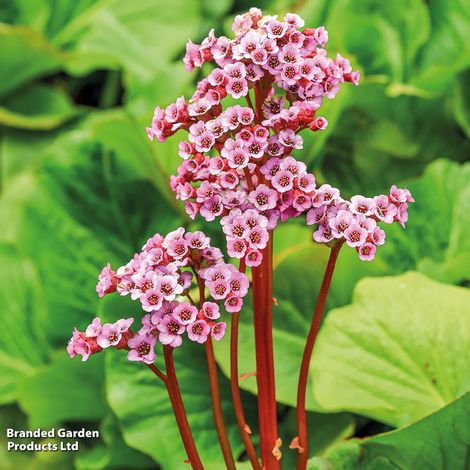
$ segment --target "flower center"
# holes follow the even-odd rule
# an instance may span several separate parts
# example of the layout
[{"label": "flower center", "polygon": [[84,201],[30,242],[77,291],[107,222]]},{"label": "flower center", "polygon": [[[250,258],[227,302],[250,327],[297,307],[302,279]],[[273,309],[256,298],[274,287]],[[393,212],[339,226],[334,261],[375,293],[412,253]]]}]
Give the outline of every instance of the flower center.
[{"label": "flower center", "polygon": [[139,355],[144,356],[149,354],[150,352],[150,344],[146,343],[147,342],[142,342],[138,347],[138,351]]}]

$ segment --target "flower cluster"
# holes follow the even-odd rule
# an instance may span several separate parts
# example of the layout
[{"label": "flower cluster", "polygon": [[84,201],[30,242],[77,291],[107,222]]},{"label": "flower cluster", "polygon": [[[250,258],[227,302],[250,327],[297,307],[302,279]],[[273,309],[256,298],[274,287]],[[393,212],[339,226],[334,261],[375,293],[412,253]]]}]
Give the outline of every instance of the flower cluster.
[{"label": "flower cluster", "polygon": [[108,347],[114,347],[117,349],[123,349],[127,347],[128,340],[133,336],[130,327],[134,320],[133,318],[119,320],[113,324],[107,323],[102,326],[99,318],[95,318],[92,323],[88,325],[85,332],[80,332],[75,328],[72,336],[67,347],[68,354],[72,359],[76,355],[81,355],[83,361],[86,361],[90,355],[99,352]]},{"label": "flower cluster", "polygon": [[[120,320],[113,324],[106,324],[102,326],[98,318],[83,333],[75,330],[68,349],[71,358],[80,353],[85,361],[90,355],[110,346],[120,349],[125,348],[129,350],[128,356],[129,360],[151,363],[155,360],[154,348],[157,341],[176,348],[182,344],[182,336],[185,332],[190,340],[203,344],[209,336],[219,341],[225,334],[226,324],[218,320],[220,315],[219,301],[223,301],[225,310],[232,313],[240,311],[249,287],[248,277],[232,265],[224,262],[221,250],[210,246],[210,239],[201,232],[186,232],[182,227],[164,237],[158,234],[150,238],[143,247],[141,252],[137,254],[125,265],[114,271],[109,264],[100,273],[96,290],[100,297],[116,291],[121,295],[128,295],[134,300],[140,302],[144,314],[141,320],[141,327],[135,335],[129,329],[134,319]],[[190,290],[193,285],[193,279],[199,286],[201,307],[197,308],[191,299]],[[212,301],[205,298],[206,288]]]},{"label": "flower cluster", "polygon": [[408,219],[408,202],[415,202],[408,189],[400,189],[393,185],[388,195],[381,195],[369,198],[358,195],[352,197],[350,201],[346,201],[340,197],[339,190],[328,185],[324,185],[323,189],[319,188],[314,199],[313,206],[308,212],[306,218],[309,225],[316,224],[318,228],[313,235],[314,240],[320,243],[327,243],[336,239],[344,241],[347,245],[356,249],[361,260],[370,261],[374,259],[377,247],[385,243],[385,233],[378,225],[379,221],[388,224],[398,221],[403,227]]},{"label": "flower cluster", "polygon": [[[316,179],[307,172],[305,164],[296,160],[290,153],[303,147],[303,139],[298,133],[306,129],[317,131],[326,128],[327,120],[315,114],[324,97],[333,98],[339,89],[339,84],[348,81],[358,84],[359,74],[352,71],[349,61],[339,55],[334,59],[327,58],[325,48],[327,33],[324,28],[303,28],[305,22],[296,14],[287,14],[281,22],[276,17],[264,16],[258,8],[252,8],[249,12],[236,18],[232,28],[236,38],[216,37],[212,30],[199,46],[189,41],[184,61],[189,71],[210,61],[216,65],[208,76],[199,82],[195,93],[188,102],[182,96],[164,109],[157,106],[151,128],[147,129],[149,138],[162,141],[182,128],[188,133],[188,138],[179,143],[179,154],[184,160],[171,180],[171,188],[184,203],[188,215],[193,219],[198,213],[209,222],[221,216],[230,255],[245,259],[248,266],[257,266],[263,258],[261,253],[269,238],[268,231],[274,229],[278,221],[297,216],[310,209]],[[223,108],[222,101],[228,94],[236,99],[246,97],[247,106],[236,105]],[[255,106],[250,95],[250,90],[254,90]]]}]

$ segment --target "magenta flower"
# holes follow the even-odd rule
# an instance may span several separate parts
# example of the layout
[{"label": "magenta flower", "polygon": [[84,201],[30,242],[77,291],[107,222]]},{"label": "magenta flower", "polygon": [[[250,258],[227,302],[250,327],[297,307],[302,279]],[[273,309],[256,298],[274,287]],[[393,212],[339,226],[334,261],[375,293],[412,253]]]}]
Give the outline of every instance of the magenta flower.
[{"label": "magenta flower", "polygon": [[370,243],[366,243],[359,247],[358,246],[358,250],[359,258],[364,261],[371,261],[374,259],[376,251],[376,247],[374,244]]},{"label": "magenta flower", "polygon": [[116,274],[111,268],[109,262],[103,269],[100,274],[98,278],[98,283],[96,287],[96,290],[100,298],[104,296],[104,295],[115,291],[118,279],[117,280]]},{"label": "magenta flower", "polygon": [[368,232],[357,223],[352,223],[344,232],[344,237],[348,246],[353,247],[357,247],[364,244],[366,240]]},{"label": "magenta flower", "polygon": [[249,195],[249,199],[253,204],[256,208],[262,211],[275,208],[277,204],[277,192],[274,190],[263,184],[261,184],[253,191]]},{"label": "magenta flower", "polygon": [[187,327],[188,338],[192,341],[200,343],[205,343],[210,332],[211,332],[211,328],[208,323],[204,320],[198,320]]},{"label": "magenta flower", "polygon": [[218,319],[220,316],[220,310],[218,304],[217,304],[213,302],[204,302],[202,306],[202,310],[201,310],[203,314],[207,319],[212,320]]},{"label": "magenta flower", "polygon": [[105,323],[102,328],[101,331],[96,340],[99,346],[104,349],[113,346],[117,346],[120,341],[122,337],[122,333],[121,328],[118,324]]},{"label": "magenta flower", "polygon": [[224,337],[226,329],[226,323],[224,322],[220,322],[215,324],[211,327],[211,336],[217,341],[221,340]]},{"label": "magenta flower", "polygon": [[147,312],[152,312],[157,310],[161,308],[164,299],[159,290],[153,288],[145,292],[140,298],[142,305],[143,310]]},{"label": "magenta flower", "polygon": [[148,364],[152,364],[155,360],[156,357],[154,349],[157,339],[154,335],[150,334],[140,335],[142,334],[138,334],[128,340],[127,345],[131,348],[127,356],[130,361],[135,361],[142,362]]},{"label": "magenta flower", "polygon": [[160,333],[159,336],[159,340],[162,344],[169,345],[173,347],[178,347],[182,344],[182,340],[181,335],[185,332],[185,327],[178,322],[173,316],[167,315],[160,321],[157,327]]},{"label": "magenta flower", "polygon": [[232,295],[227,298],[224,303],[225,308],[227,312],[232,313],[239,312],[241,309],[243,305],[243,301],[241,297],[237,297],[236,295]]},{"label": "magenta flower", "polygon": [[96,317],[92,322],[86,329],[85,333],[87,337],[96,338],[101,332],[102,327],[100,318]]},{"label": "magenta flower", "polygon": [[182,325],[187,325],[195,321],[198,314],[198,309],[194,306],[187,302],[182,302],[174,309],[172,314],[175,319]]}]

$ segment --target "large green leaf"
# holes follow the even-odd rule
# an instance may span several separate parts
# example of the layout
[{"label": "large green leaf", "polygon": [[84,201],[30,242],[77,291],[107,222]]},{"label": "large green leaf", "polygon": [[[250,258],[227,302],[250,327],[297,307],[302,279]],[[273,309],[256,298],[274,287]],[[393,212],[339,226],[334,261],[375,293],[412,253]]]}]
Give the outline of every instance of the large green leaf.
[{"label": "large green leaf", "polygon": [[82,132],[78,131],[59,140],[50,150],[50,156],[41,172],[22,175],[2,196],[0,208],[0,223],[4,229],[0,238],[18,247],[19,252],[36,263],[45,292],[48,314],[45,324],[49,337],[60,345],[69,334],[73,325],[83,325],[96,311],[97,297],[93,294],[97,276],[102,266],[109,262],[122,264],[140,247],[147,238],[157,231],[167,232],[179,225],[178,218],[164,203],[160,195],[148,182],[133,178],[131,174],[125,173],[115,156],[105,152]]},{"label": "large green leaf", "polygon": [[360,280],[355,292],[352,304],[329,313],[321,329],[311,365],[311,374],[314,385],[314,396],[320,405],[330,411],[349,410],[395,426],[401,426],[415,421],[449,403],[470,389],[470,373],[466,363],[470,350],[470,290],[439,283],[417,273],[411,272],[400,276]]},{"label": "large green leaf", "polygon": [[56,356],[51,364],[36,369],[34,374],[21,381],[18,386],[18,401],[23,411],[28,414],[30,425],[33,429],[37,427],[47,428],[65,421],[81,420],[86,421],[98,421],[106,415],[107,409],[104,399],[103,380],[103,356],[93,357],[87,365],[77,360],[72,361],[63,349]]},{"label": "large green leaf", "polygon": [[0,97],[4,96],[11,91],[28,81],[39,76],[43,76],[59,70],[63,59],[61,52],[47,43],[41,34],[25,26],[14,27],[4,24],[0,24],[0,78]]},{"label": "large green leaf", "polygon": [[152,469],[155,467],[154,462],[146,455],[128,446],[124,441],[120,433],[117,420],[114,416],[110,414],[102,422],[100,429],[101,442],[86,452],[81,451],[75,460],[75,465],[78,470],[100,470],[104,468],[109,469],[115,468],[119,469],[125,464],[131,468]]},{"label": "large green leaf", "polygon": [[470,418],[470,394],[468,393],[437,412],[406,428],[363,440],[353,440],[330,450],[324,457],[311,459],[308,466],[308,470],[323,470],[327,469],[344,470],[403,470],[414,469],[455,470],[460,469],[465,470],[469,468],[470,429],[468,425]]},{"label": "large green leaf", "polygon": [[468,227],[470,223],[470,164],[461,165],[448,161],[440,160],[430,164],[422,177],[411,181],[407,185],[416,200],[410,207],[410,216],[405,232],[398,225],[390,226],[387,231],[387,244],[382,248],[383,256],[394,272],[417,268],[433,278],[449,282],[457,283],[469,278],[468,260],[470,259],[470,243],[468,235]]},{"label": "large green leaf", "polygon": [[469,2],[462,0],[430,0],[429,7],[433,28],[430,38],[420,55],[420,70],[412,80],[413,84],[421,88],[441,91],[446,90],[456,73],[470,66],[470,46],[467,38],[470,33],[470,7]]},{"label": "large green leaf", "polygon": [[[151,79],[156,70],[161,70],[183,50],[185,42],[198,31],[200,7],[199,3],[191,0],[165,0],[156,5],[154,0],[146,0],[138,2],[128,2],[124,0],[114,0],[107,3],[106,8],[96,8],[93,12],[86,15],[87,23],[79,22],[83,26],[78,43],[68,67],[75,73],[83,73],[95,68],[99,64],[114,68],[123,67],[126,73],[126,83],[131,86],[137,83],[144,83]],[[59,41],[64,41],[66,37],[76,35],[76,31],[70,30],[62,33]],[[180,15],[184,10],[184,22]],[[171,37],[171,41],[164,40]]]},{"label": "large green leaf", "polygon": [[[329,248],[314,244],[311,240],[311,229],[307,227],[300,227],[295,224],[287,224],[274,235],[275,250],[274,293],[277,303],[273,308],[273,328],[277,399],[280,403],[295,406],[296,400],[296,384],[301,360],[313,312],[314,304],[319,288],[329,253]],[[376,263],[362,263],[354,251],[345,249],[340,255],[327,302],[327,308],[344,305],[350,301],[353,288],[358,279],[366,275],[383,274],[385,267],[379,258]],[[250,303],[252,298],[247,298],[240,316],[239,339],[239,369],[241,374],[255,372],[255,348],[253,334],[253,315]],[[216,344],[217,359],[225,374],[229,376],[229,338]],[[240,381],[241,388],[257,394],[256,380],[253,376]],[[313,402],[311,393],[308,393],[307,408],[311,410],[318,409]],[[298,240],[298,246],[292,244],[292,240]],[[306,244],[309,237],[311,242]]]},{"label": "large green leaf", "polygon": [[65,93],[52,87],[44,85],[32,85],[32,86],[20,89],[3,101],[0,107],[0,124],[5,126],[31,130],[52,130],[78,114],[80,112],[78,108],[74,107]]},{"label": "large green leaf", "polygon": [[35,367],[39,366],[47,359],[48,349],[43,333],[39,325],[45,314],[45,307],[42,289],[34,265],[28,260],[20,258],[13,248],[2,244],[0,248],[0,293],[1,305],[0,316],[2,327],[0,338],[0,404],[8,403],[14,401],[18,397],[17,384],[18,380],[33,373]]},{"label": "large green leaf", "polygon": [[[166,469],[183,468],[186,456],[164,384],[143,365],[127,361],[125,353],[114,352],[107,356],[106,370],[107,394],[109,404],[119,419],[125,441],[131,446],[151,456]],[[203,346],[188,342],[174,352],[176,371],[188,418],[204,467],[208,469],[219,469],[222,458],[213,421],[211,402],[204,349]],[[230,439],[235,455],[239,455],[242,446],[232,408],[232,404],[227,381],[221,377],[222,405]],[[251,415],[252,409],[245,410]]]}]

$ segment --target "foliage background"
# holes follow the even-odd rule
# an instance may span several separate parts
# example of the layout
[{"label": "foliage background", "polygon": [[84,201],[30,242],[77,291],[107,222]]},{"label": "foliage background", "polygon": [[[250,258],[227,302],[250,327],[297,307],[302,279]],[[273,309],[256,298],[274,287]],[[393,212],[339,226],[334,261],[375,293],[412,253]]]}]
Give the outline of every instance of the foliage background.
[{"label": "foliage background", "polygon": [[[181,59],[188,36],[197,43],[213,25],[218,33],[228,33],[232,16],[256,4],[268,13],[300,12],[309,26],[325,25],[330,33],[329,51],[347,54],[364,75],[359,88],[345,86],[336,99],[322,108],[330,124],[325,132],[307,135],[301,156],[320,181],[340,186],[345,195],[381,193],[397,182],[408,185],[415,197],[407,230],[389,226],[387,243],[373,264],[362,263],[346,250],[341,254],[328,303],[328,313],[311,367],[315,372],[315,394],[310,389],[308,406],[314,439],[311,469],[468,469],[470,402],[470,236],[470,106],[470,4],[463,0],[306,0],[268,0],[257,2],[228,0],[0,0],[0,358],[0,468],[63,469],[161,468],[173,470],[187,467],[181,461],[182,449],[164,390],[143,370],[113,352],[94,357],[86,365],[67,359],[64,348],[73,326],[82,327],[98,313],[108,318],[130,313],[135,307],[121,298],[99,301],[93,292],[97,274],[107,261],[120,266],[155,231],[166,232],[179,226],[202,227],[221,241],[217,226],[190,222],[168,189],[168,178],[178,163],[175,140],[151,146],[143,132],[157,103],[163,105],[191,89],[197,77],[184,71]],[[279,228],[275,242],[275,294],[279,302],[274,319],[280,430],[284,443],[283,468],[293,469],[295,454],[286,445],[295,434],[294,412],[296,376],[316,292],[328,253],[311,242],[311,230],[296,220]],[[220,467],[220,457],[212,422],[202,351],[189,345],[176,356],[189,416],[208,469]],[[102,439],[83,442],[80,453],[7,453],[3,428],[29,426],[101,429]],[[241,328],[241,372],[254,371],[249,307],[244,310]],[[255,380],[242,380],[249,422],[256,434]],[[224,377],[224,407],[236,450],[241,452]],[[227,340],[218,345],[217,358],[222,372],[228,373]]]}]

